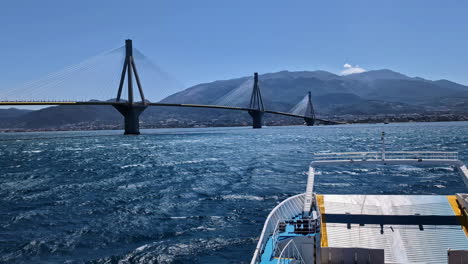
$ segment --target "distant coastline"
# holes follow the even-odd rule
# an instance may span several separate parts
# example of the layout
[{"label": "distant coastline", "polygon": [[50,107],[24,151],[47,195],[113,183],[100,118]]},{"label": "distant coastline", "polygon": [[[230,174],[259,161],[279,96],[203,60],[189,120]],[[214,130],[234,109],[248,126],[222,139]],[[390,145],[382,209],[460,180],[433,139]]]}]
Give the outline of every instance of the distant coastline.
[{"label": "distant coastline", "polygon": [[[419,122],[423,123],[428,122],[439,122],[468,121],[468,114],[454,114],[432,115],[409,114],[407,115],[358,116],[334,116],[334,120],[349,124],[362,124],[405,123]],[[80,123],[54,127],[34,128],[4,128],[0,129],[0,133],[29,132],[43,132],[66,131],[87,131],[110,130],[123,130],[121,123],[110,124],[88,123]],[[143,122],[140,124],[142,129],[185,128],[197,128],[220,127],[240,127],[244,126],[249,127],[252,125],[248,122],[201,122],[197,123],[193,121],[191,122],[175,122],[174,121],[164,124],[146,124]],[[267,119],[264,126],[299,126],[304,125],[302,121],[297,119],[288,120],[288,121],[269,120]]]}]

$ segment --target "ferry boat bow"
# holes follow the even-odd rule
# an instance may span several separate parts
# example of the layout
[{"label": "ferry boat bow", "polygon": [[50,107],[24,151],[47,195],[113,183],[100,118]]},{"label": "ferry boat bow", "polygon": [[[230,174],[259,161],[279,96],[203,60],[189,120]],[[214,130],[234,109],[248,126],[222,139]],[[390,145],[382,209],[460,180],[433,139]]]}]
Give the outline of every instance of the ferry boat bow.
[{"label": "ferry boat bow", "polygon": [[441,195],[339,195],[316,194],[313,188],[316,168],[325,166],[356,165],[374,165],[449,166],[454,167],[468,187],[468,169],[458,158],[458,154],[454,152],[383,152],[314,153],[314,158],[309,167],[306,192],[289,198],[280,203],[271,211],[266,220],[252,259],[250,264],[303,264],[338,263],[468,263],[468,194],[460,193],[447,196]]}]

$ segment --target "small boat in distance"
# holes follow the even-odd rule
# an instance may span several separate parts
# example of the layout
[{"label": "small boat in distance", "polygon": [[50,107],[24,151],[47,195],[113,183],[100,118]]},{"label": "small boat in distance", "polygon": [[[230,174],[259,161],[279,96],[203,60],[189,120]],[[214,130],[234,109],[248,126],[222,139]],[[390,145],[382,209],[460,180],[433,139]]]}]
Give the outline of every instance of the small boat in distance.
[{"label": "small boat in distance", "polygon": [[316,168],[326,166],[355,165],[413,165],[454,166],[468,187],[468,168],[459,160],[457,152],[385,152],[383,147],[381,152],[315,153],[309,168],[306,192],[286,199],[272,210],[266,220],[250,264],[307,264],[330,263],[468,263],[468,194],[438,195],[338,195],[316,194],[313,189]]}]

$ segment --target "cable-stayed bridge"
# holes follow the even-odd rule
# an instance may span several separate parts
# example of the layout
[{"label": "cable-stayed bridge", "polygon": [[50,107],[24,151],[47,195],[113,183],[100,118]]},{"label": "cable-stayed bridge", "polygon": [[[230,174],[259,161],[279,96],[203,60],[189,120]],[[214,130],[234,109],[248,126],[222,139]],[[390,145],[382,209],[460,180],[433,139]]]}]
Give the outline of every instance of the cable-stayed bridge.
[{"label": "cable-stayed bridge", "polygon": [[[237,88],[221,96],[214,104],[192,103],[177,103],[162,101],[154,102],[154,94],[150,95],[151,101],[146,96],[140,74],[143,69],[145,80],[145,86],[147,80],[160,90],[159,96],[168,96],[176,92],[174,88],[177,84],[163,71],[140,52],[132,47],[132,40],[126,40],[125,46],[112,50],[91,58],[79,64],[68,67],[61,71],[51,74],[40,79],[11,89],[0,90],[0,106],[34,105],[38,106],[55,105],[110,105],[117,109],[124,117],[125,134],[139,134],[139,116],[148,106],[162,106],[204,108],[247,111],[252,118],[252,128],[261,128],[263,123],[263,117],[265,113],[302,118],[309,127],[319,121],[326,124],[335,124],[336,122],[316,118],[310,92],[295,106],[288,112],[270,110],[264,103],[259,84],[258,74],[254,72],[254,77],[244,82]],[[108,100],[92,100],[86,96],[97,96],[101,98],[116,98]],[[82,92],[85,87],[89,87],[93,90],[87,94]],[[117,96],[112,96],[117,86]],[[48,99],[61,97],[63,99]]]}]

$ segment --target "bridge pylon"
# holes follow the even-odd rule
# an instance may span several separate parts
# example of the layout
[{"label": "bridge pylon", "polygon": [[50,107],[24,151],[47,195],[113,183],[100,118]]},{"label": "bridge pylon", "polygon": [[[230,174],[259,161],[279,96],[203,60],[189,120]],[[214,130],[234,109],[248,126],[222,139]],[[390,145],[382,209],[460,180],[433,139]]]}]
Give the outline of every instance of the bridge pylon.
[{"label": "bridge pylon", "polygon": [[251,96],[249,108],[253,110],[248,111],[253,120],[253,124],[252,125],[254,129],[261,128],[262,128],[264,111],[265,111],[263,101],[258,83],[258,74],[256,71],[254,74],[254,82],[252,94]]},{"label": "bridge pylon", "polygon": [[307,109],[306,107],[305,115],[304,119],[307,126],[313,126],[315,122],[316,118],[314,108],[312,102],[311,96],[311,92],[309,90],[308,94]]},{"label": "bridge pylon", "polygon": [[[125,50],[126,52],[118,91],[116,99],[116,102],[113,106],[123,115],[124,119],[124,127],[125,131],[124,134],[129,135],[136,135],[140,134],[139,127],[139,115],[147,108],[146,102],[140,80],[135,63],[133,56],[132,40],[128,39],[125,42]],[[134,99],[133,82],[133,76],[136,81],[141,99],[141,103],[135,103]],[[125,78],[127,75],[127,84],[128,96],[127,101],[121,101],[121,97]]]}]

